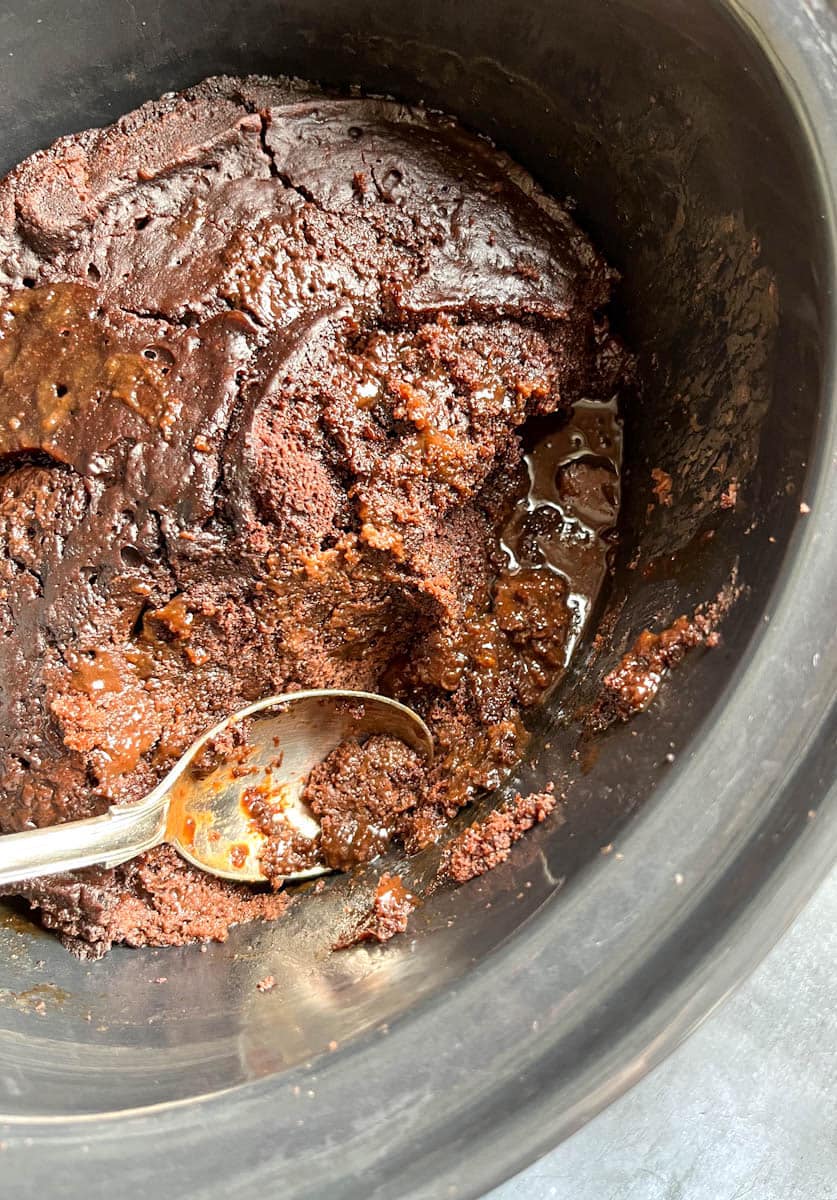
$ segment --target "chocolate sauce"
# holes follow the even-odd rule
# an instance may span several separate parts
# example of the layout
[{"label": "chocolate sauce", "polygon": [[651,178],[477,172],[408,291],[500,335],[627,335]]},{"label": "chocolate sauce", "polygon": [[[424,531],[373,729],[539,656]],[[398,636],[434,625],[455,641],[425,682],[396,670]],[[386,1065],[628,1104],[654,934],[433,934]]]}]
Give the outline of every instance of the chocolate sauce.
[{"label": "chocolate sauce", "polygon": [[519,499],[500,534],[500,544],[512,576],[526,568],[558,574],[567,584],[566,605],[571,617],[564,649],[564,665],[568,664],[585,627],[607,572],[612,538],[619,514],[623,437],[617,397],[605,402],[583,399],[573,404],[570,417],[553,420],[547,432],[538,421],[530,431],[531,443],[524,456],[528,477],[527,493]]}]

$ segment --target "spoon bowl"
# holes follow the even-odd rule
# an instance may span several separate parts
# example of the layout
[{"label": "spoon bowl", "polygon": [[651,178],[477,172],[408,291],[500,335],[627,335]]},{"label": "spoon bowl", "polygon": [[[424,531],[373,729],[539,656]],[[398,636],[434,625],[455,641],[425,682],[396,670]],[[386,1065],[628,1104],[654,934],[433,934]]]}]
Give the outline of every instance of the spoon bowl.
[{"label": "spoon bowl", "polygon": [[[384,734],[397,737],[432,759],[432,736],[423,721],[410,709],[393,700],[370,693],[330,690],[312,690],[266,699],[236,713],[198,740],[180,763],[178,776],[170,781],[166,838],[190,863],[221,877],[239,882],[256,883],[266,881],[259,862],[268,837],[262,827],[265,818],[254,819],[251,799],[255,794],[262,802],[262,809],[271,808],[276,825],[283,824],[302,839],[315,842],[320,826],[302,798],[309,772],[346,738]],[[232,754],[221,756],[207,771],[203,764],[204,752],[232,729],[242,734]],[[304,879],[329,871],[328,865],[317,863],[285,876],[290,879]]]},{"label": "spoon bowl", "polygon": [[397,737],[432,761],[433,743],[429,729],[412,709],[387,697],[360,691],[317,689],[268,697],[235,713],[198,738],[151,793],[137,804],[113,806],[102,816],[0,837],[0,886],[98,864],[113,867],[167,841],[187,860],[202,870],[239,883],[266,883],[261,861],[272,831],[287,836],[307,847],[303,866],[281,875],[286,880],[306,879],[331,870],[318,853],[319,824],[302,797],[310,771],[344,740],[382,734]]}]

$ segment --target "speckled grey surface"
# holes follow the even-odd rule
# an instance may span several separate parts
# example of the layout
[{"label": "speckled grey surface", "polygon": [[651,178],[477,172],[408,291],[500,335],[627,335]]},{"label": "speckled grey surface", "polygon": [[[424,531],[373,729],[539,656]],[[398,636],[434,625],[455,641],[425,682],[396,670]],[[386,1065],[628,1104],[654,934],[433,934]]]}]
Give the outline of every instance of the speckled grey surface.
[{"label": "speckled grey surface", "polygon": [[538,1164],[491,1193],[485,1200],[835,1200],[837,1196],[837,984],[833,967],[837,957],[837,869],[750,980],[656,1071]]}]

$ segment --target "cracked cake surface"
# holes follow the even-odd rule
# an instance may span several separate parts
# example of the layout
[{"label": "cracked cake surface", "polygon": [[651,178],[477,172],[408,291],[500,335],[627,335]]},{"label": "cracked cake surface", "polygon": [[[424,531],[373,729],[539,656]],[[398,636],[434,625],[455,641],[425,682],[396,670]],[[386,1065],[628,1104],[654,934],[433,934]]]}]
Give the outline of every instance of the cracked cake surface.
[{"label": "cracked cake surface", "polygon": [[[613,274],[569,216],[508,158],[443,115],[385,100],[332,96],[299,81],[218,78],[144,106],[106,129],[71,135],[25,161],[0,183],[0,831],[11,832],[91,815],[144,796],[199,734],[236,709],[274,692],[329,686],[383,691],[415,706],[430,724],[438,749],[430,770],[384,740],[343,747],[309,786],[332,866],[349,869],[395,842],[415,851],[437,838],[455,812],[518,760],[526,737],[522,716],[562,672],[572,623],[571,580],[545,562],[544,542],[563,536],[560,511],[539,510],[522,559],[510,564],[498,532],[527,487],[520,428],[533,417],[561,419],[579,399],[609,401],[627,362],[602,316]],[[18,888],[77,952],[97,955],[114,942],[168,944],[223,935],[237,921],[277,916],[288,903],[283,892],[250,889],[202,875],[164,847],[116,869],[92,869]],[[575,472],[567,485],[583,496],[608,485]]]}]

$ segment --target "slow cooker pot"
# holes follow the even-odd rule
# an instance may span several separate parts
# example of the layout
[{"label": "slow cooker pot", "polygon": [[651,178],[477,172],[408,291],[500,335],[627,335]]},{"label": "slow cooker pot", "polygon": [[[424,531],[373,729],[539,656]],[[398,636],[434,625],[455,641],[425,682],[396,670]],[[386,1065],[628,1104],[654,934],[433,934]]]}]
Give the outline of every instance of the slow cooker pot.
[{"label": "slow cooker pot", "polygon": [[[566,793],[567,824],[539,827],[501,868],[468,887],[429,894],[406,937],[383,946],[330,955],[323,927],[359,885],[339,879],[276,925],[239,927],[223,946],[115,952],[99,963],[80,963],[12,908],[0,925],[0,1166],[6,1195],[254,1197],[276,1187],[287,1197],[474,1197],[553,1145],[648,1070],[744,976],[797,911],[835,857],[837,796],[830,788],[836,763],[837,401],[834,388],[837,15],[827,0],[519,0],[519,4],[324,0],[35,0],[0,6],[0,165],[7,167],[62,133],[109,121],[143,100],[215,73],[283,72],[438,105],[496,140],[557,195],[573,197],[578,218],[622,273],[614,321],[639,354],[645,391],[626,414],[627,498],[614,578],[599,621],[608,636],[583,648],[513,784],[529,786],[557,777]],[[607,731],[574,760],[576,717],[606,671],[644,627],[658,628],[718,596],[732,602],[718,650],[691,655],[645,715]],[[672,506],[653,504],[653,468],[672,475]],[[734,508],[720,502],[731,480],[739,484]],[[271,972],[279,984],[263,995],[254,984]]]}]

